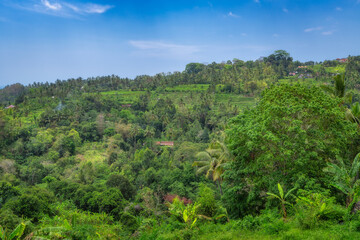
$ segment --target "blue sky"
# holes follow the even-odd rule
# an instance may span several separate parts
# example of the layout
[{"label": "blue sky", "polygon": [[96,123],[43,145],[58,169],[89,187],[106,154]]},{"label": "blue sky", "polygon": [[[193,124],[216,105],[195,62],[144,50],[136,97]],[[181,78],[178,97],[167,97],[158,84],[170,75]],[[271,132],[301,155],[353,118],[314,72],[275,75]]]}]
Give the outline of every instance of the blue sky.
[{"label": "blue sky", "polygon": [[289,52],[294,59],[302,61],[312,60],[319,61],[352,55],[360,55],[360,0],[287,0],[256,0],[218,1],[206,0],[164,1],[76,0],[0,0],[0,86],[19,82],[25,84],[36,82],[54,81],[58,79],[98,76],[115,74],[121,77],[133,77],[143,74],[154,74],[162,72],[182,71],[187,63],[194,62],[210,63],[214,61],[219,62],[236,58],[244,60],[255,60],[261,56],[266,56],[278,49],[283,49]]}]

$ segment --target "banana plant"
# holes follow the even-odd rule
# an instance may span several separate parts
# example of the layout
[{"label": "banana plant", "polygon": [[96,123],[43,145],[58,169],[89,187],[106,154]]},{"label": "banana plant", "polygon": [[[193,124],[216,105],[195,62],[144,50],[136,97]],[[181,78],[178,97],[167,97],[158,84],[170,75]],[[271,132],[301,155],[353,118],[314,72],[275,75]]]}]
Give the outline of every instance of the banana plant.
[{"label": "banana plant", "polygon": [[195,203],[196,204],[188,204],[184,210],[183,211],[183,218],[184,222],[188,225],[190,229],[192,229],[198,219],[198,217],[196,213],[196,209],[197,209],[199,205]]},{"label": "banana plant", "polygon": [[353,201],[358,201],[358,194],[360,191],[360,181],[359,177],[360,167],[360,152],[355,157],[350,167],[346,166],[342,159],[338,159],[338,164],[328,163],[328,166],[323,170],[332,175],[332,181],[333,181],[331,185],[338,189],[346,195],[346,207],[352,206]]},{"label": "banana plant", "polygon": [[25,223],[21,223],[10,233],[6,233],[8,232],[4,230],[2,226],[0,226],[0,239],[3,240],[15,240],[20,239],[20,238],[23,234],[26,226]]},{"label": "banana plant", "polygon": [[197,215],[196,210],[200,205],[196,203],[194,204],[187,204],[186,206],[176,197],[171,204],[168,204],[169,210],[171,214],[176,216],[182,221],[187,224],[187,226],[191,229],[192,229],[197,221],[199,216],[201,217],[201,215]]},{"label": "banana plant", "polygon": [[293,206],[288,202],[286,200],[290,195],[296,188],[289,190],[285,195],[282,187],[279,182],[278,184],[278,190],[279,194],[277,195],[273,193],[267,192],[267,196],[268,195],[271,197],[273,197],[279,200],[281,205],[282,213],[284,219],[288,218],[287,217],[286,205],[288,205]]}]

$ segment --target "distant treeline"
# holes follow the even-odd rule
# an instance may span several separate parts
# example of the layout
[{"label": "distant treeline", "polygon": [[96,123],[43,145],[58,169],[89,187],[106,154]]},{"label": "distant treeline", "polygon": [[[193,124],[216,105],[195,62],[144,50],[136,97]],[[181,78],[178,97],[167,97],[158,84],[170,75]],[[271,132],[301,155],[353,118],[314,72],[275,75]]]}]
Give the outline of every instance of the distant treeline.
[{"label": "distant treeline", "polygon": [[356,80],[360,78],[360,56],[348,57],[346,62],[342,62],[335,60],[328,60],[319,63],[312,61],[302,62],[298,61],[294,61],[290,54],[283,50],[278,50],[267,57],[261,58],[255,61],[243,61],[236,58],[230,61],[219,63],[214,62],[210,64],[194,63],[187,64],[184,72],[160,73],[153,76],[145,75],[139,75],[133,79],[123,78],[113,75],[98,77],[93,77],[85,79],[81,78],[62,80],[57,80],[53,83],[45,82],[46,83],[35,82],[27,86],[23,86],[19,84],[10,85],[0,90],[0,103],[4,105],[8,104],[12,102],[18,103],[22,102],[25,95],[30,97],[39,96],[56,96],[64,99],[68,94],[75,94],[81,92],[97,92],[126,89],[135,91],[140,90],[153,90],[160,88],[175,86],[185,84],[211,84],[211,90],[214,90],[216,85],[221,85],[221,91],[253,95],[257,94],[280,79],[289,77],[289,73],[298,74],[318,80],[330,79],[337,72],[330,69],[342,66],[345,70],[348,88],[358,87]]}]

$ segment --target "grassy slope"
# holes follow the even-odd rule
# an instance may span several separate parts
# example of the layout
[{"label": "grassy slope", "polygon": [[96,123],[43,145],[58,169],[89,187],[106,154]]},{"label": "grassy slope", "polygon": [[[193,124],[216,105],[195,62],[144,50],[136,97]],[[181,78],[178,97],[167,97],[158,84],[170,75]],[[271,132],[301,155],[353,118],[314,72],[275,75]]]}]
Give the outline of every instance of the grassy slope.
[{"label": "grassy slope", "polygon": [[[185,103],[185,105],[193,105],[195,98],[200,96],[201,93],[205,93],[209,86],[208,84],[189,84],[187,85],[183,85],[172,87],[168,87],[163,91],[159,92],[153,91],[151,93],[151,102],[153,103],[159,98],[170,98],[176,106],[181,101]],[[255,97],[245,97],[241,95],[237,94],[221,93],[216,93],[214,101],[214,108],[218,110],[219,103],[228,104],[228,103],[241,109],[246,107],[250,107],[255,105]],[[121,102],[128,103],[133,103],[141,95],[147,93],[144,91],[133,91],[122,90],[118,91],[113,91],[101,92],[102,95],[116,95]]]}]

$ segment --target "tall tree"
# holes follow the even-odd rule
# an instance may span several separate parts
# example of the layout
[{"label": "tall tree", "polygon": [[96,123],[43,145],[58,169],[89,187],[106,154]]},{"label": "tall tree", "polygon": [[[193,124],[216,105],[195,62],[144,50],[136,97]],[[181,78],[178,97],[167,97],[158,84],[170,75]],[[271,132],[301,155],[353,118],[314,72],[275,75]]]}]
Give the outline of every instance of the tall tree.
[{"label": "tall tree", "polygon": [[225,145],[225,144],[217,140],[213,140],[210,144],[208,148],[204,151],[197,153],[196,156],[199,160],[198,161],[194,161],[193,166],[198,166],[197,173],[205,173],[207,177],[212,177],[213,181],[217,181],[219,188],[221,196],[222,194],[222,186],[221,188],[222,178],[221,176],[224,172],[224,164],[232,158],[231,154]]}]

